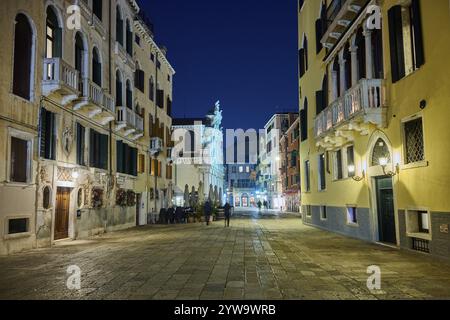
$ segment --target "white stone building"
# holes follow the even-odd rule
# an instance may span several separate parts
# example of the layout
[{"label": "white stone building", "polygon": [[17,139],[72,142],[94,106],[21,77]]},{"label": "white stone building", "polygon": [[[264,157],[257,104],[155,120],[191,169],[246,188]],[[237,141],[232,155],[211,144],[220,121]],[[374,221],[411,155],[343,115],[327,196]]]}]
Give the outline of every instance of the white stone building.
[{"label": "white stone building", "polygon": [[174,169],[175,201],[177,205],[186,206],[190,205],[189,201],[186,201],[185,191],[187,185],[191,198],[193,189],[197,203],[209,198],[218,203],[223,203],[224,180],[223,131],[221,126],[222,118],[222,112],[218,102],[215,106],[204,118],[191,118],[173,119],[173,139],[175,143],[173,154],[175,170]]}]

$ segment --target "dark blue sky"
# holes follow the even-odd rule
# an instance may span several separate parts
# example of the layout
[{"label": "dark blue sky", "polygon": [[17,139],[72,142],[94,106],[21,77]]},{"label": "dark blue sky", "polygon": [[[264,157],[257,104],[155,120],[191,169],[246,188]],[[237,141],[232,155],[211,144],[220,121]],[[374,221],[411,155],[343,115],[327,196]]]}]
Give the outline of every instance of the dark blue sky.
[{"label": "dark blue sky", "polygon": [[201,117],[211,108],[216,100],[220,100],[224,113],[224,128],[261,128],[274,112],[297,110],[297,0],[193,0],[189,1],[175,0],[141,0],[140,4],[155,25],[155,35],[157,43],[168,47],[168,58],[177,73],[174,80],[174,97],[173,107],[174,117]]}]

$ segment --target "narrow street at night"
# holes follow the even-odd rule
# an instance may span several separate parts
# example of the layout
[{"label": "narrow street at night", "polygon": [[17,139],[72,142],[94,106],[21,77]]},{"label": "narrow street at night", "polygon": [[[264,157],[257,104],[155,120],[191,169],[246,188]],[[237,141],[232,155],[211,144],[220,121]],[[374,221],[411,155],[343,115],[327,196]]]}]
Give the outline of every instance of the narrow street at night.
[{"label": "narrow street at night", "polygon": [[[53,248],[29,251],[4,257],[0,260],[0,299],[181,299],[185,300],[210,299],[436,299],[450,299],[450,268],[448,263],[420,254],[368,243],[305,226],[297,215],[283,213],[250,211],[236,213],[232,220],[230,228],[224,228],[223,221],[216,221],[210,227],[200,223],[190,224],[144,226],[125,231],[107,234],[89,240],[57,243]],[[67,268],[73,264],[81,269],[81,291],[68,291],[66,284],[68,277]],[[372,292],[367,289],[367,267],[375,265],[381,269],[381,290]]]}]

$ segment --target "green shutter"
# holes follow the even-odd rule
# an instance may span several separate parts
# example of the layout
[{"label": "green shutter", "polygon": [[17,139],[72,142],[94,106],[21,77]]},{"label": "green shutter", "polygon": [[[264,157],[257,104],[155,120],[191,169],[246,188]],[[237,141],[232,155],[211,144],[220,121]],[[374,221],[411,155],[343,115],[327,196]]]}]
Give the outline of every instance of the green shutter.
[{"label": "green shutter", "polygon": [[425,62],[424,47],[423,42],[422,23],[421,19],[420,0],[412,0],[411,8],[412,18],[412,26],[414,34],[415,56],[415,67],[420,68]]},{"label": "green shutter", "polygon": [[391,62],[392,82],[395,83],[396,82],[405,76],[404,53],[403,43],[402,18],[402,7],[398,5],[391,8],[388,12],[389,24],[390,46]]},{"label": "green shutter", "polygon": [[124,146],[122,141],[117,141],[116,144],[116,167],[117,165],[116,171],[120,173],[123,173],[124,170],[123,169],[124,162],[123,161],[123,152]]}]

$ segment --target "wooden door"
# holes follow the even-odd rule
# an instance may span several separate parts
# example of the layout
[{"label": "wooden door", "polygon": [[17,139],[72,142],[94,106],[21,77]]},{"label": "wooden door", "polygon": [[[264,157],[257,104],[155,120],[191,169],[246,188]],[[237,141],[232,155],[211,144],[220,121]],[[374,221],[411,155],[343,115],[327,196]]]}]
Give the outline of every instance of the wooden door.
[{"label": "wooden door", "polygon": [[55,223],[54,240],[65,239],[69,237],[69,218],[70,198],[71,188],[58,188],[57,191],[56,202],[55,219]]}]

